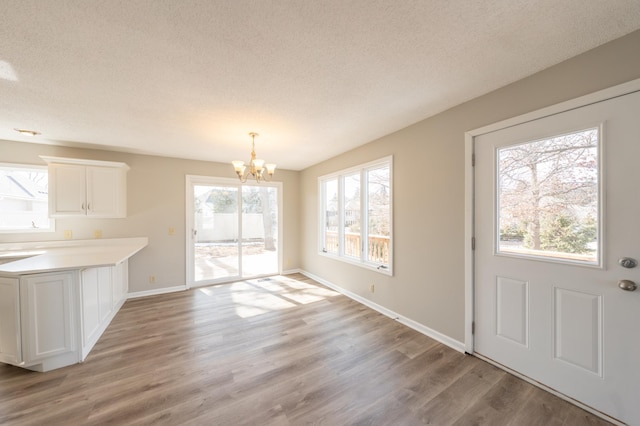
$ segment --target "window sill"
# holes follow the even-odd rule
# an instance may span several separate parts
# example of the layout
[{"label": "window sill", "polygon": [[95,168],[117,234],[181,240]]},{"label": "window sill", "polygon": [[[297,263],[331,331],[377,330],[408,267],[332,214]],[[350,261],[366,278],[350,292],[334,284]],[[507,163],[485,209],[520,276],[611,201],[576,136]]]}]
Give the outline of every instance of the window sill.
[{"label": "window sill", "polygon": [[385,268],[380,267],[380,265],[372,263],[363,263],[356,259],[352,259],[344,256],[340,256],[336,254],[319,251],[318,254],[321,256],[352,265],[388,276],[393,276],[393,270],[389,265]]}]

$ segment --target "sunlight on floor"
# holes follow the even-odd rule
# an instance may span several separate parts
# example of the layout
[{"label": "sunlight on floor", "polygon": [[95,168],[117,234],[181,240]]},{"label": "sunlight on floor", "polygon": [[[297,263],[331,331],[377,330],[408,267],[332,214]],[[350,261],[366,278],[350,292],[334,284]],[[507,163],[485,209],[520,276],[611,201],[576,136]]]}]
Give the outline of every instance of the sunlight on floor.
[{"label": "sunlight on floor", "polygon": [[295,307],[296,305],[277,295],[266,293],[247,282],[238,282],[231,285],[231,295],[236,307],[236,311],[237,315],[243,318],[251,317],[273,311]]},{"label": "sunlight on floor", "polygon": [[[248,318],[267,313],[292,308],[299,305],[304,305],[320,301],[340,294],[332,290],[287,277],[275,276],[270,278],[256,279],[236,282],[225,286],[229,293],[235,305],[236,314],[242,318]],[[205,287],[197,290],[208,296],[213,297],[219,294],[218,288],[209,288]]]}]

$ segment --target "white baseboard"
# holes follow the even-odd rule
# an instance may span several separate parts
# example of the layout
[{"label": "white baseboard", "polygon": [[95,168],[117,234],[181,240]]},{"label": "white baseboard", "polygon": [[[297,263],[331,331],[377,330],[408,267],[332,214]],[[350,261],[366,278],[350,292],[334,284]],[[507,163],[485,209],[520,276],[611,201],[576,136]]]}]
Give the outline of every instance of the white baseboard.
[{"label": "white baseboard", "polygon": [[308,277],[344,295],[401,323],[459,352],[464,353],[465,349],[464,343],[451,338],[437,331],[375,303],[359,295],[349,291],[313,274],[303,270],[298,271]]},{"label": "white baseboard", "polygon": [[168,287],[156,289],[130,293],[127,295],[127,299],[131,299],[149,296],[169,293],[183,291],[187,290],[187,286],[176,286],[172,287]]},{"label": "white baseboard", "polygon": [[297,269],[292,269],[284,271],[282,271],[280,275],[288,275],[298,273],[302,273],[302,271],[300,269],[296,268]]}]

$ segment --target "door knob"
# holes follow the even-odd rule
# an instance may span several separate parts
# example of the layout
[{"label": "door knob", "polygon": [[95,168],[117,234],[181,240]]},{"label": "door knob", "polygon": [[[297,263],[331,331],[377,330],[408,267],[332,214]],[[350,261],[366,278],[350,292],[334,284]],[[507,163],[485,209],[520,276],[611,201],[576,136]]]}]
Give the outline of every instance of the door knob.
[{"label": "door knob", "polygon": [[637,287],[637,286],[634,281],[628,280],[620,280],[618,283],[619,288],[626,291],[635,291]]}]

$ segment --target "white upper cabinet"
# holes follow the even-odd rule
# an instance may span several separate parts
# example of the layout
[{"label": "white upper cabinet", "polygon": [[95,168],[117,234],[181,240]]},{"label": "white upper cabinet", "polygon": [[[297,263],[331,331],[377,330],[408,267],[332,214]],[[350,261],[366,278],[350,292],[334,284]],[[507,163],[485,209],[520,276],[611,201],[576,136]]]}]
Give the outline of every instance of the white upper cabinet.
[{"label": "white upper cabinet", "polygon": [[48,163],[49,175],[49,217],[74,217],[83,216],[99,218],[121,218],[126,217],[126,173],[129,168],[125,163],[50,157],[40,156]]}]

